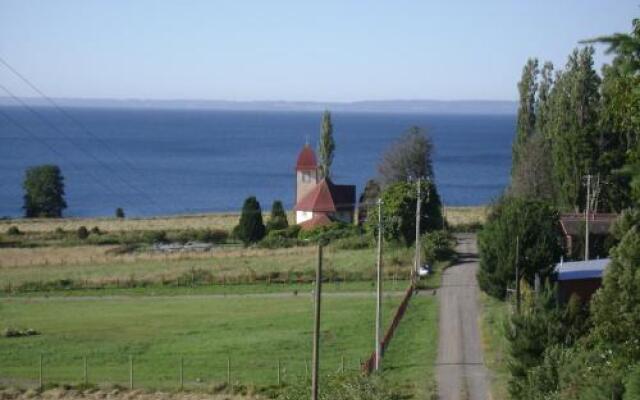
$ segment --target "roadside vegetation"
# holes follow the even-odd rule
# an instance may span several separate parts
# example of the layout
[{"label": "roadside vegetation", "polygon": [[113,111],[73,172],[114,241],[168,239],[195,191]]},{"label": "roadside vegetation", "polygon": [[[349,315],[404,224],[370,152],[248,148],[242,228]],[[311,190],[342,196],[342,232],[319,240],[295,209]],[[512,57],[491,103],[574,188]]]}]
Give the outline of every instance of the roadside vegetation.
[{"label": "roadside vegetation", "polygon": [[[553,65],[545,63],[540,73],[537,59],[530,59],[525,66],[519,86],[520,100],[516,138],[514,142],[512,180],[508,193],[493,206],[480,236],[480,270],[478,277],[481,288],[492,298],[484,297],[483,329],[488,367],[492,368],[494,398],[541,400],[598,399],[627,400],[638,398],[640,385],[640,344],[637,333],[640,329],[640,216],[640,170],[639,166],[640,110],[640,19],[634,19],[632,32],[594,39],[588,43],[605,43],[614,57],[611,64],[605,65],[600,76],[593,68],[594,49],[589,46],[576,50],[570,55],[565,69],[553,74]],[[557,212],[584,212],[588,210],[620,213],[606,248],[599,249],[611,258],[600,288],[589,301],[574,295],[567,301],[560,300],[553,282],[552,267],[560,258],[561,237],[557,225]],[[522,289],[520,309],[514,306],[513,290],[518,280]],[[515,276],[515,264],[520,266],[521,276]],[[535,274],[542,278],[536,291]]]}]

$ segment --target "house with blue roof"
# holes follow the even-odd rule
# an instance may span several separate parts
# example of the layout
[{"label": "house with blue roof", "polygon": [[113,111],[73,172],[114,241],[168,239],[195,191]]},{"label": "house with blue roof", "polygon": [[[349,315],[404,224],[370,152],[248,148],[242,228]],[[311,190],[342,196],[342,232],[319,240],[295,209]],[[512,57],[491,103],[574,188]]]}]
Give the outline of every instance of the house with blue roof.
[{"label": "house with blue roof", "polygon": [[598,259],[583,261],[566,262],[562,261],[555,266],[556,281],[557,281],[560,300],[565,302],[569,300],[571,296],[575,294],[584,302],[588,302],[591,298],[594,292],[601,287],[604,273],[611,260],[608,258],[604,259]]}]

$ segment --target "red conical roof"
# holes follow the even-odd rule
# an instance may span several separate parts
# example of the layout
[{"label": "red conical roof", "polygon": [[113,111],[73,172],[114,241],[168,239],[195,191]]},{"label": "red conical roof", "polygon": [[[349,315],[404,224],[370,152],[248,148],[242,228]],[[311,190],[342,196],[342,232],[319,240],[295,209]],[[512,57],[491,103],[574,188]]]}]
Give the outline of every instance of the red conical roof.
[{"label": "red conical roof", "polygon": [[296,165],[296,171],[305,170],[315,170],[317,167],[317,163],[314,151],[311,148],[307,143],[299,154]]}]

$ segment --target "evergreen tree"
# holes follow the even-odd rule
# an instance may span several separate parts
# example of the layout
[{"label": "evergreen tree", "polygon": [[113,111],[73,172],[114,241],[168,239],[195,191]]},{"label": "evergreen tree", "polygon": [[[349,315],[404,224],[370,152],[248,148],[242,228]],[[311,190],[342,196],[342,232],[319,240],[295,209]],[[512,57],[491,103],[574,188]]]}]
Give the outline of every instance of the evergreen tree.
[{"label": "evergreen tree", "polygon": [[239,223],[234,230],[234,235],[246,245],[260,241],[265,235],[265,227],[263,223],[262,214],[260,204],[254,196],[251,196],[246,199],[243,206]]},{"label": "evergreen tree", "polygon": [[519,97],[520,97],[517,117],[516,138],[513,145],[512,152],[512,165],[514,169],[517,167],[523,148],[528,139],[532,136],[535,131],[536,116],[535,113],[535,103],[537,87],[537,79],[539,72],[537,59],[529,59],[523,69],[521,80],[518,84]]},{"label": "evergreen tree", "polygon": [[62,212],[67,206],[64,197],[64,180],[60,168],[55,165],[43,165],[27,169],[23,186],[25,191],[24,198],[24,203],[25,217],[29,218],[40,217],[62,217]]},{"label": "evergreen tree", "polygon": [[285,229],[289,226],[285,210],[281,201],[277,200],[273,202],[271,212],[270,218],[266,225],[267,232],[274,230],[278,230]]},{"label": "evergreen tree", "polygon": [[555,263],[559,260],[562,253],[560,242],[559,217],[556,211],[546,204],[538,200],[506,197],[495,205],[489,219],[480,233],[478,239],[480,254],[480,268],[477,277],[480,288],[489,294],[500,299],[505,299],[507,286],[513,287],[515,283],[516,237],[519,242],[519,266],[523,277],[529,284],[533,286],[535,273],[539,273],[540,277],[544,280],[551,275]]},{"label": "evergreen tree", "polygon": [[321,130],[318,155],[319,153],[320,163],[319,169],[322,177],[330,177],[330,170],[334,156],[335,142],[333,136],[333,127],[331,119],[331,115],[329,111],[323,112]]},{"label": "evergreen tree", "polygon": [[548,139],[548,134],[549,112],[550,104],[549,99],[554,82],[553,77],[553,72],[554,68],[552,62],[545,62],[540,74],[540,82],[538,86],[538,95],[536,100],[535,111],[536,116],[535,118],[536,132],[541,134],[546,139]]}]

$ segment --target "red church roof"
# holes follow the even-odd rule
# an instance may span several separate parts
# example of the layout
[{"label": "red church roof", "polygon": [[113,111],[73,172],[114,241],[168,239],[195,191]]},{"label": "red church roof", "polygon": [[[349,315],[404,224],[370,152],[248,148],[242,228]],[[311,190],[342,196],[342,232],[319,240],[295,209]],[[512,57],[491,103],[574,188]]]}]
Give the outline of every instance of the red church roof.
[{"label": "red church roof", "polygon": [[299,211],[326,212],[334,212],[342,210],[352,210],[355,206],[355,186],[351,185],[335,185],[330,179],[326,178],[320,182],[305,196],[295,205],[294,210]]},{"label": "red church roof", "polygon": [[314,228],[318,226],[325,225],[329,224],[333,222],[326,213],[319,213],[312,218],[299,224],[302,230],[309,230]]},{"label": "red church roof", "polygon": [[296,171],[305,170],[315,170],[317,167],[317,163],[314,151],[311,148],[307,143],[299,154],[296,165]]}]

